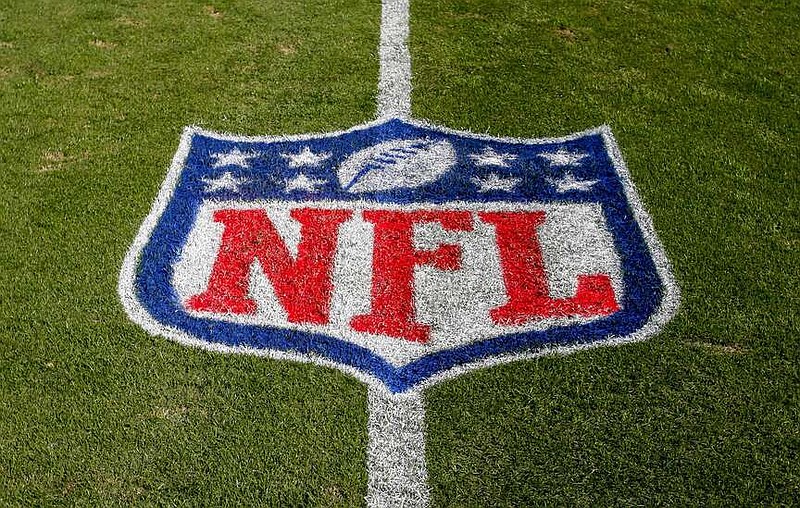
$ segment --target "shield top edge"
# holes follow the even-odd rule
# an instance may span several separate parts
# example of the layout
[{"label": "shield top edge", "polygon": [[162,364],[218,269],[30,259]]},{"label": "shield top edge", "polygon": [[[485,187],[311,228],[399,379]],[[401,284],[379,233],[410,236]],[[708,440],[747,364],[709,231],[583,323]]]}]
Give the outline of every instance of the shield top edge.
[{"label": "shield top edge", "polygon": [[458,130],[444,127],[423,119],[413,119],[405,117],[394,116],[392,117],[385,117],[359,124],[347,129],[328,132],[307,133],[287,135],[265,135],[255,136],[234,134],[210,130],[194,125],[185,126],[183,133],[185,137],[200,135],[216,140],[238,142],[289,142],[331,138],[368,129],[393,122],[401,122],[415,127],[432,130],[444,134],[455,135],[480,140],[529,145],[536,145],[567,142],[593,135],[611,135],[611,128],[606,124],[558,137],[525,138],[494,136],[487,134],[481,134],[466,130]]}]

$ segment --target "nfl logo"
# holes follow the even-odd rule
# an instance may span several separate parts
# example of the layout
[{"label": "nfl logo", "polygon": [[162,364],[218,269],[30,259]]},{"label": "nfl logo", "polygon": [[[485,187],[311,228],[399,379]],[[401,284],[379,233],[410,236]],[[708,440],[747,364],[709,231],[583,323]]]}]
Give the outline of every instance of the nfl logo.
[{"label": "nfl logo", "polygon": [[295,359],[333,366],[396,393],[418,389],[466,370],[515,358],[642,339],[654,333],[673,314],[678,298],[666,259],[607,127],[563,138],[536,140],[494,138],[449,130],[409,120],[389,119],[331,134],[284,137],[241,138],[187,129],[165,182],[126,259],[119,290],[129,315],[152,333],[211,349]]}]

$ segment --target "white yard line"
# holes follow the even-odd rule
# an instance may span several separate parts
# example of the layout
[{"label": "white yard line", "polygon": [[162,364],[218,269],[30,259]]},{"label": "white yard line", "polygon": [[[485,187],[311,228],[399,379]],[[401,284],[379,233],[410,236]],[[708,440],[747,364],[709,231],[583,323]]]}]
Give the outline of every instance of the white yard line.
[{"label": "white yard line", "polygon": [[381,28],[379,48],[380,68],[377,101],[377,118],[397,117],[406,118],[411,116],[411,61],[407,41],[409,33],[409,0],[382,0]]},{"label": "white yard line", "polygon": [[[429,493],[425,455],[425,406],[422,393],[414,390],[400,394],[391,393],[380,382],[368,384],[368,442],[367,457],[368,489],[366,500],[368,508],[426,507],[429,503]],[[409,0],[383,0],[379,49],[380,67],[377,101],[377,119],[394,117],[409,118],[411,114],[411,60],[407,43],[409,32]]]},{"label": "white yard line", "polygon": [[425,456],[425,406],[421,392],[412,391],[401,394],[393,394],[383,387],[371,384],[368,388],[368,429],[369,441],[367,453],[368,491],[366,499],[368,507],[375,508],[426,507],[429,502]]}]

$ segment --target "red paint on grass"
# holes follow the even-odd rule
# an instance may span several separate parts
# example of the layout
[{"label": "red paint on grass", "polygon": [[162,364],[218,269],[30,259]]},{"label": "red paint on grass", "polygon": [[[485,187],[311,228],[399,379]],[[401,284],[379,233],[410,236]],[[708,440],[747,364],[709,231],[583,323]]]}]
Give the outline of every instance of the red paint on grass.
[{"label": "red paint on grass", "polygon": [[301,236],[296,259],[292,258],[283,240],[264,210],[219,210],[214,213],[214,220],[225,226],[219,251],[213,267],[207,291],[188,299],[188,307],[194,310],[218,313],[251,314],[256,311],[256,302],[248,297],[250,269],[256,258],[275,289],[275,294],[287,313],[290,323],[328,324],[330,301],[333,287],[331,273],[340,225],[353,215],[349,210],[329,210],[304,208],[292,210],[291,217],[301,223]]},{"label": "red paint on grass", "polygon": [[481,220],[494,225],[508,301],[507,303],[490,311],[490,316],[497,325],[520,325],[537,318],[607,315],[619,309],[609,276],[605,274],[581,275],[577,276],[577,292],[573,298],[556,299],[549,297],[549,287],[540,244],[538,239],[537,228],[545,221],[545,213],[541,211],[531,212],[483,212],[477,214]]},{"label": "red paint on grass", "polygon": [[371,293],[372,299],[372,313],[353,317],[350,326],[357,331],[400,338],[413,342],[426,343],[430,335],[430,326],[415,322],[414,314],[413,285],[414,268],[419,265],[430,265],[442,270],[458,270],[461,265],[461,249],[459,245],[443,244],[432,250],[416,250],[413,245],[413,228],[415,224],[436,222],[449,231],[472,231],[472,213],[465,211],[407,211],[378,210],[362,212],[364,219],[374,224],[373,280]]}]

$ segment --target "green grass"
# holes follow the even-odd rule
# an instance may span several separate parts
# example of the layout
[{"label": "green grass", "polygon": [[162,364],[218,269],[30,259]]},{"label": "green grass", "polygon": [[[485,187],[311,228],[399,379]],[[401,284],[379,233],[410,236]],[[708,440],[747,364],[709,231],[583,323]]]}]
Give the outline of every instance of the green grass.
[{"label": "green grass", "polygon": [[[450,127],[507,136],[553,136],[610,123],[672,263],[684,297],[679,314],[663,333],[647,343],[495,367],[440,384],[428,391],[428,464],[434,505],[788,505],[800,498],[800,365],[797,285],[800,281],[800,42],[800,6],[797,2],[689,1],[500,2],[412,1],[413,115]],[[362,384],[331,369],[255,358],[210,354],[151,337],[127,320],[114,292],[121,260],[157,192],[185,124],[253,135],[342,129],[374,116],[380,4],[363,1],[98,2],[0,0],[0,505],[242,505],[358,505],[365,495],[366,397]]]}]

